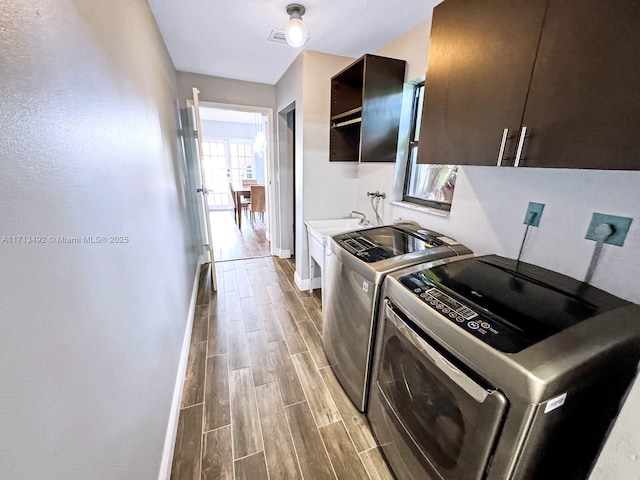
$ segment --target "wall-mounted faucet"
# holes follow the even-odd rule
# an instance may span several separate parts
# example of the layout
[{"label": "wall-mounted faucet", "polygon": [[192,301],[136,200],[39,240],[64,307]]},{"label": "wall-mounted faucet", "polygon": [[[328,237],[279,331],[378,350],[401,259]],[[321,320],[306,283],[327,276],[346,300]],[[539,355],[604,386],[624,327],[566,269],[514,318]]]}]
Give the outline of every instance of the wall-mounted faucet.
[{"label": "wall-mounted faucet", "polygon": [[365,226],[370,224],[370,222],[366,219],[366,215],[363,213],[356,211],[351,211],[348,215],[352,218],[360,218],[360,220],[359,224]]},{"label": "wall-mounted faucet", "polygon": [[378,198],[385,199],[386,197],[386,193],[377,191],[375,192],[367,192],[367,196],[371,198]]}]

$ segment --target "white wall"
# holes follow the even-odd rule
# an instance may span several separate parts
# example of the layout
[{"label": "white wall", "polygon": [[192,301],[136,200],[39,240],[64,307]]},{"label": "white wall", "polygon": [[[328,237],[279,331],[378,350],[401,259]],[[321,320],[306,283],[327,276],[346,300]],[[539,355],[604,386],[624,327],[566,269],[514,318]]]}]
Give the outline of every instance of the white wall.
[{"label": "white wall", "polygon": [[637,412],[640,408],[640,380],[636,380],[604,447],[589,479],[594,480],[637,480],[640,476],[640,426]]},{"label": "white wall", "polygon": [[[296,191],[295,206],[295,220],[296,236],[295,240],[296,278],[299,286],[308,282],[309,273],[308,258],[308,248],[304,220],[342,217],[355,208],[357,183],[357,163],[347,163],[329,162],[330,84],[331,77],[351,63],[354,59],[311,51],[303,51],[276,85],[278,112],[295,102],[296,108],[296,146],[295,187]],[[280,177],[282,191],[287,192],[286,176],[283,170]],[[284,202],[287,198],[285,193],[280,200]]]},{"label": "white wall", "polygon": [[182,103],[186,99],[192,99],[192,88],[196,87],[200,90],[199,101],[213,102],[238,105],[255,106],[273,108],[275,104],[276,90],[274,85],[211,76],[179,71],[177,75],[179,97]]},{"label": "white wall", "polygon": [[316,219],[339,218],[344,217],[355,208],[358,177],[358,164],[349,162],[329,162],[329,141],[331,77],[353,62],[352,58],[330,55],[313,51],[306,51],[304,55],[303,86],[304,111],[303,116],[304,127],[302,173],[302,204],[298,214],[296,246],[296,274],[301,279],[309,279],[308,246],[304,221]]},{"label": "white wall", "polygon": [[402,59],[407,62],[406,74],[405,78],[409,80],[424,76],[426,71],[427,65],[428,48],[431,28],[431,18],[429,18],[382,48],[375,53],[378,55]]},{"label": "white wall", "polygon": [[[378,55],[407,60],[405,79],[410,81],[424,76],[427,67],[427,57],[431,23],[430,18],[374,53]],[[370,201],[366,193],[378,191],[386,193],[387,197],[380,205],[379,211],[387,213],[384,217],[384,221],[390,221],[388,208],[384,208],[393,200],[393,182],[396,163],[359,163],[358,171],[357,210],[365,213],[372,220],[376,218]],[[401,128],[401,137],[408,132],[409,126],[407,110],[404,110]],[[405,154],[406,149],[399,143],[399,155]],[[406,106],[411,107],[411,101]]]},{"label": "white wall", "polygon": [[296,222],[294,218],[294,206],[296,212],[301,211],[302,196],[294,197],[294,183],[296,192],[301,192],[302,186],[302,172],[301,165],[295,168],[287,146],[288,137],[286,116],[282,114],[284,110],[288,111],[293,107],[295,111],[295,131],[296,141],[294,147],[294,155],[298,163],[302,163],[303,155],[303,144],[302,140],[304,133],[303,113],[304,109],[303,94],[303,79],[304,55],[300,54],[285,72],[276,84],[276,117],[278,150],[276,170],[278,193],[277,198],[280,217],[280,229],[278,233],[280,241],[280,253],[284,256],[289,256],[295,252],[293,229]]},{"label": "white wall", "polygon": [[[517,256],[525,228],[523,222],[529,201],[544,203],[545,207],[539,228],[531,228],[521,260],[557,271],[578,279],[584,278],[596,243],[584,239],[593,211],[640,219],[640,203],[637,198],[640,187],[640,172],[628,172],[482,167],[464,167],[459,174],[450,216],[444,217],[421,213],[399,207],[389,207],[390,219],[399,216],[417,221],[423,225],[455,237],[479,254],[496,253],[513,258]],[[632,225],[624,247],[605,246],[592,282],[596,286],[631,301],[640,302],[640,293],[634,280],[640,276],[640,263],[637,252],[640,247],[640,224],[636,221]],[[603,185],[612,186],[605,193]]]},{"label": "white wall", "polygon": [[[0,431],[0,478],[25,480],[58,479],[74,480],[157,479],[196,266],[196,248],[187,224],[185,170],[178,135],[175,71],[145,0],[32,0],[5,0],[0,3],[0,118],[0,308]],[[56,236],[127,236],[126,244],[59,244],[48,238]],[[1,238],[16,235],[43,235],[47,243],[12,243]]]},{"label": "white wall", "polygon": [[[384,222],[388,223],[400,217],[416,221],[425,226],[454,237],[474,250],[478,254],[495,253],[513,258],[517,256],[524,229],[523,221],[529,200],[546,204],[539,228],[531,229],[523,254],[522,260],[580,279],[584,278],[595,244],[584,238],[592,213],[597,212],[635,218],[623,247],[605,246],[592,283],[596,286],[633,302],[640,302],[640,291],[637,286],[640,275],[640,178],[640,172],[480,167],[464,167],[460,169],[451,211],[448,218],[390,204],[394,200],[401,200],[401,188],[395,187],[404,176],[399,160],[395,165],[389,164],[376,165],[360,164],[358,172],[358,207],[372,217],[373,213],[365,192],[378,190],[386,192],[388,197],[384,204]],[[640,452],[640,424],[635,413],[640,407],[640,381],[638,381],[624,408],[594,473],[593,478],[608,480],[638,477]],[[377,54],[406,59],[409,63],[407,81],[425,75],[427,58],[429,22],[425,22],[379,51]]]},{"label": "white wall", "polygon": [[256,136],[258,129],[257,125],[248,123],[221,121],[205,120],[201,120],[202,135],[204,139],[224,138],[254,140]]}]

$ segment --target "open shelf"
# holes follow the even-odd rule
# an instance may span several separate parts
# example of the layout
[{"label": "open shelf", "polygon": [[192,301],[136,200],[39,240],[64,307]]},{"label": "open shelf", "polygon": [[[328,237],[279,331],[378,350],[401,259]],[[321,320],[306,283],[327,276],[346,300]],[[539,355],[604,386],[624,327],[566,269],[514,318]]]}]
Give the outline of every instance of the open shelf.
[{"label": "open shelf", "polygon": [[337,128],[334,127],[330,129],[330,157],[332,161],[351,162],[356,162],[360,161],[360,122],[347,125]]},{"label": "open shelf", "polygon": [[339,128],[359,123],[363,122],[361,117],[358,117],[353,119],[343,121],[332,125],[332,128]]},{"label": "open shelf", "polygon": [[329,160],[341,162],[395,162],[402,95],[406,61],[366,54],[338,73],[331,80],[330,139]]},{"label": "open shelf", "polygon": [[338,114],[332,116],[331,119],[333,122],[337,122],[336,121],[353,115],[362,112],[362,106],[351,109],[351,110]]}]

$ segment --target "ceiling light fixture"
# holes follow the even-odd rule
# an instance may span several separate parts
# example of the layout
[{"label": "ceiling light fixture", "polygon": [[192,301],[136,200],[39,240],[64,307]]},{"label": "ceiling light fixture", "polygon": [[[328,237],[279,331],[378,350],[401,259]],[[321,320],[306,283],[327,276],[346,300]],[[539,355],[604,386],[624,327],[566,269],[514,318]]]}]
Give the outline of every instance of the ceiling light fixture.
[{"label": "ceiling light fixture", "polygon": [[286,11],[290,16],[290,17],[285,28],[285,36],[288,44],[293,47],[297,48],[302,46],[308,41],[308,31],[306,25],[302,20],[302,16],[305,12],[305,7],[299,4],[290,4],[286,7]]}]

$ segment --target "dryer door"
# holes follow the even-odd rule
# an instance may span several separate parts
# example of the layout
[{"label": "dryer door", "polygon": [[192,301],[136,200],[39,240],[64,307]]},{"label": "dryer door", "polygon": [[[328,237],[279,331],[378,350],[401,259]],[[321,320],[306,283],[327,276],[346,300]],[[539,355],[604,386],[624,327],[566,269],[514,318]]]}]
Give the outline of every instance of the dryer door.
[{"label": "dryer door", "polygon": [[466,374],[461,366],[454,363],[454,359],[445,357],[441,351],[426,341],[427,337],[408,321],[404,320],[394,309],[389,301],[385,300],[384,332],[378,372],[375,384],[376,396],[389,426],[393,425],[395,441],[404,443],[396,451],[412,452],[415,461],[412,465],[403,460],[395,459],[404,463],[402,470],[409,470],[413,478],[421,478],[455,480],[470,480],[482,478],[497,438],[508,403],[504,395],[498,391],[480,383]]}]

